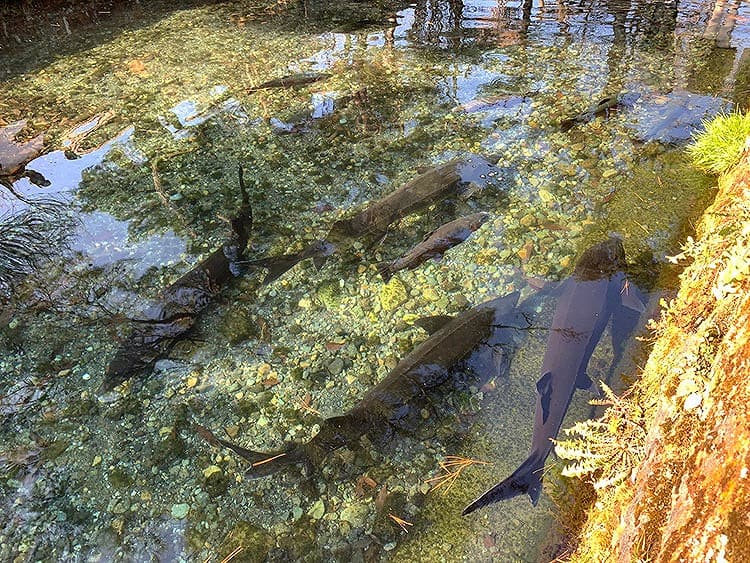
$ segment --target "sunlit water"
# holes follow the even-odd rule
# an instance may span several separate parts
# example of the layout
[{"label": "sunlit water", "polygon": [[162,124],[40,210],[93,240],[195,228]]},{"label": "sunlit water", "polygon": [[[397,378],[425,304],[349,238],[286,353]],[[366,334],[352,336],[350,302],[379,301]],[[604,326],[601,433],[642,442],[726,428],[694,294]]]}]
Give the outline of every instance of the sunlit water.
[{"label": "sunlit water", "polygon": [[[747,7],[740,8],[725,49],[702,36],[711,15],[702,2],[642,2],[476,2],[416,4],[396,12],[349,9],[343,19],[313,3],[265,10],[238,1],[180,11],[120,13],[90,29],[30,40],[11,28],[0,66],[0,116],[6,123],[26,118],[33,133],[46,132],[49,151],[27,165],[51,182],[45,189],[19,178],[13,187],[24,199],[52,198],[70,223],[68,244],[50,247],[38,270],[18,282],[1,315],[0,410],[2,414],[0,560],[221,560],[242,547],[235,561],[354,560],[536,561],[553,558],[564,543],[549,495],[564,498],[565,482],[554,459],[539,506],[531,507],[525,495],[463,518],[460,509],[487,487],[505,477],[525,458],[531,437],[535,390],[546,339],[544,330],[530,331],[507,376],[476,393],[449,397],[422,434],[398,437],[384,449],[369,443],[331,454],[319,472],[306,477],[298,467],[261,480],[245,480],[243,461],[202,441],[190,428],[197,422],[256,450],[276,450],[285,440],[309,440],[322,419],[347,410],[427,335],[412,322],[422,316],[452,313],[517,288],[531,295],[542,279],[556,281],[571,273],[577,253],[612,233],[622,237],[637,282],[654,290],[660,270],[709,199],[711,180],[690,169],[680,149],[705,118],[747,98]],[[307,260],[273,283],[261,287],[262,269],[234,281],[183,342],[148,375],[103,398],[96,391],[128,325],[168,285],[226,239],[229,218],[240,204],[236,164],[242,163],[251,193],[255,222],[248,259],[300,249],[324,235],[336,220],[408,182],[425,167],[477,153],[499,156],[497,171],[477,177],[468,196],[436,204],[395,224],[383,241],[360,241],[318,270]],[[441,224],[477,210],[492,216],[467,242],[385,284],[374,264],[396,258]],[[450,490],[429,491],[445,455],[460,455],[492,463],[467,468]],[[264,81],[302,71],[327,72],[330,77],[298,88],[247,91]],[[562,131],[560,124],[612,94],[620,97],[621,108]],[[594,379],[606,376],[612,357],[606,333],[588,370]],[[0,203],[8,221],[28,205],[3,188]],[[589,415],[588,395],[576,394],[569,421]],[[533,322],[543,329],[555,307],[548,298]],[[413,524],[401,530],[389,513]],[[627,360],[615,373],[636,368]]]}]

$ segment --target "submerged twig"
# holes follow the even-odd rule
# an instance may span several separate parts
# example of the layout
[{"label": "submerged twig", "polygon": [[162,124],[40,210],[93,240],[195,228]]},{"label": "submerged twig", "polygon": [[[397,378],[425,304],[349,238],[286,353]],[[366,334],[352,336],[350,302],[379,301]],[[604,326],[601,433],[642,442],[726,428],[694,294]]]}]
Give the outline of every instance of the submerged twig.
[{"label": "submerged twig", "polygon": [[240,545],[231,552],[223,559],[222,559],[221,563],[227,563],[230,561],[240,553],[244,550],[244,547]]},{"label": "submerged twig", "polygon": [[444,495],[451,488],[463,470],[472,465],[477,464],[490,464],[490,462],[483,461],[451,455],[446,457],[445,461],[440,462],[440,467],[444,472],[443,474],[424,481],[428,483],[436,482],[429,491],[434,491],[445,485],[448,485],[443,491]]},{"label": "submerged twig", "polygon": [[178,219],[182,224],[182,226],[192,237],[197,238],[197,233],[191,228],[189,223],[181,211],[169,198],[164,191],[158,169],[159,164],[163,159],[173,157],[185,153],[186,151],[175,152],[167,155],[157,157],[151,161],[152,178],[155,191],[165,207],[171,211]]}]

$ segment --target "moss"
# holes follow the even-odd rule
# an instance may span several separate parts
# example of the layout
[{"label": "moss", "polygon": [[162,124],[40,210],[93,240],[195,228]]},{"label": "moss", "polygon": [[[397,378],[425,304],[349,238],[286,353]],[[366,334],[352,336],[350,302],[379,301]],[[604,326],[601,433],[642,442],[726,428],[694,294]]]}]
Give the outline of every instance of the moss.
[{"label": "moss", "polygon": [[720,115],[713,120],[705,124],[705,131],[697,135],[694,142],[688,149],[695,165],[702,170],[716,174],[722,174],[738,163],[745,147],[747,139],[750,135],[750,114],[737,112],[727,114]]}]

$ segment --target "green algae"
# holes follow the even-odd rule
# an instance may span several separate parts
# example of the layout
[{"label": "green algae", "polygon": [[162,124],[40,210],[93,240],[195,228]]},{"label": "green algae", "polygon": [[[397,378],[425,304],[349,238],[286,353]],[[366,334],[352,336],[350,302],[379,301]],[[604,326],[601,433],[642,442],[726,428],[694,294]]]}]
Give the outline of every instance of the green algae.
[{"label": "green algae", "polygon": [[392,311],[405,302],[408,298],[408,290],[404,283],[397,278],[392,278],[389,282],[383,285],[379,294],[379,301],[383,309],[387,311]]}]

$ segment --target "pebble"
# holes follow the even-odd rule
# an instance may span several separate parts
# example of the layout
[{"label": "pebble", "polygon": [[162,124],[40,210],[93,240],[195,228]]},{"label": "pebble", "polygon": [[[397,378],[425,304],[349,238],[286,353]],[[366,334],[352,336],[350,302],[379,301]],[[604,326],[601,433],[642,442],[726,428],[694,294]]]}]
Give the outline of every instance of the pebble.
[{"label": "pebble", "polygon": [[333,375],[339,375],[343,371],[344,367],[344,361],[340,358],[336,358],[327,366],[329,372]]},{"label": "pebble", "polygon": [[117,514],[123,514],[127,512],[130,508],[130,502],[128,498],[122,499],[116,502],[112,508],[110,513]]},{"label": "pebble", "polygon": [[553,202],[555,198],[554,197],[552,193],[545,189],[539,189],[538,192],[539,197],[542,202],[547,203]]},{"label": "pebble", "polygon": [[440,299],[440,296],[434,288],[427,286],[422,292],[422,296],[425,300],[430,301],[436,301]]},{"label": "pebble", "polygon": [[203,473],[204,477],[208,479],[212,475],[216,473],[221,473],[221,468],[215,465],[210,465],[210,466],[203,470]]},{"label": "pebble", "polygon": [[318,520],[322,518],[325,513],[325,506],[323,501],[320,499],[316,501],[308,512],[308,515],[312,518]]},{"label": "pebble", "polygon": [[187,515],[190,509],[190,505],[186,503],[180,503],[178,504],[173,504],[171,508],[171,514],[173,518],[178,519],[184,519]]},{"label": "pebble", "polygon": [[355,504],[344,509],[341,513],[340,520],[348,522],[354,527],[363,526],[366,522],[369,512],[368,506],[363,504]]}]

